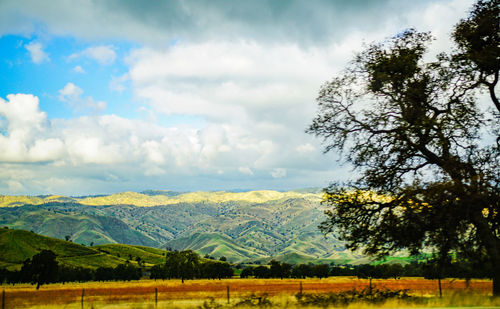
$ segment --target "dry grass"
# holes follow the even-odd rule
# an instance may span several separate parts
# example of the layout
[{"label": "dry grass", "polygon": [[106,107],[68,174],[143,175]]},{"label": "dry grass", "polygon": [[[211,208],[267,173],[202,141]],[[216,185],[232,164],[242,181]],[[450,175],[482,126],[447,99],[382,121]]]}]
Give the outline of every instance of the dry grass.
[{"label": "dry grass", "polygon": [[[326,279],[308,279],[304,280],[294,279],[240,279],[216,280],[197,280],[187,281],[183,284],[178,280],[144,280],[128,282],[96,282],[44,285],[38,291],[31,285],[0,286],[6,292],[5,308],[81,308],[81,295],[84,288],[84,308],[155,308],[155,287],[158,291],[158,308],[196,308],[211,298],[215,299],[212,304],[228,307],[226,289],[229,285],[232,305],[252,294],[257,295],[267,294],[271,302],[279,308],[298,308],[294,295],[298,293],[302,282],[303,293],[323,293],[365,289],[368,285],[368,280],[361,280],[351,277],[334,277]],[[403,303],[399,301],[388,301],[382,307],[391,308],[466,306],[500,306],[500,300],[492,300],[489,296],[493,284],[488,280],[472,280],[468,288],[463,280],[449,279],[442,282],[444,297],[440,299],[436,298],[438,285],[436,281],[419,278],[403,278],[398,280],[373,280],[374,288],[395,290],[408,289],[410,294],[424,300],[426,303]],[[374,306],[366,304],[355,304],[347,308],[366,308]]]}]

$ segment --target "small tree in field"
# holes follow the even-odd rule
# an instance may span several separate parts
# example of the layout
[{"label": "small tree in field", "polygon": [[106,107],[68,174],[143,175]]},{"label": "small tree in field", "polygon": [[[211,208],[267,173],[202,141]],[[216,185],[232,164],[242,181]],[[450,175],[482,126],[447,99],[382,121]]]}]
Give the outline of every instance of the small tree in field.
[{"label": "small tree in field", "polygon": [[[410,29],[380,44],[372,44],[358,54],[342,75],[323,85],[318,95],[319,113],[307,131],[324,138],[326,145],[325,151],[342,150],[347,160],[359,171],[361,176],[346,187],[332,185],[326,189],[326,203],[333,207],[326,212],[327,220],[319,227],[326,233],[337,231],[350,249],[364,248],[364,253],[383,256],[406,248],[414,255],[425,249],[433,251],[438,260],[463,259],[470,261],[483,261],[482,266],[489,268],[493,281],[493,295],[500,295],[500,105],[495,91],[499,80],[500,60],[500,0],[477,1],[466,19],[461,20],[455,27],[452,37],[456,47],[448,54],[440,54],[434,62],[424,62],[424,56],[432,35]],[[487,107],[477,102],[477,93],[486,89],[491,101]]]}]

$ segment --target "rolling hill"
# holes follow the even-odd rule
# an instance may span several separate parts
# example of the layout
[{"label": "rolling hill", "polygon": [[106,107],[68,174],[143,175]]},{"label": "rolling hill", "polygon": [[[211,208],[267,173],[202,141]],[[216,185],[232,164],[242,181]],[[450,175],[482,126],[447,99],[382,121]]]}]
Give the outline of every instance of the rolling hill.
[{"label": "rolling hill", "polygon": [[[51,250],[57,255],[57,259],[59,263],[66,266],[91,268],[104,267],[113,267],[125,263],[128,257],[121,258],[99,250],[99,248],[95,248],[87,247],[67,241],[39,235],[29,231],[13,229],[0,228],[0,268],[6,268],[12,270],[21,268],[23,262],[43,250]],[[132,246],[128,246],[132,250],[136,249]],[[146,258],[144,255],[134,255],[139,256]],[[141,252],[135,252],[136,254]]]},{"label": "rolling hill", "polygon": [[168,191],[146,191],[142,193],[127,192],[103,196],[71,197],[56,196],[20,197],[0,196],[0,222],[0,226],[30,230],[45,235],[62,239],[68,235],[74,243],[101,245],[119,243],[160,248],[193,249],[203,255],[207,254],[216,257],[224,256],[231,262],[265,261],[272,257],[296,262],[325,261],[348,262],[361,257],[345,250],[342,243],[330,235],[325,238],[316,227],[325,219],[323,212],[324,208],[320,203],[322,196],[317,189],[284,192],[270,191],[226,192],[195,192],[183,193]]}]

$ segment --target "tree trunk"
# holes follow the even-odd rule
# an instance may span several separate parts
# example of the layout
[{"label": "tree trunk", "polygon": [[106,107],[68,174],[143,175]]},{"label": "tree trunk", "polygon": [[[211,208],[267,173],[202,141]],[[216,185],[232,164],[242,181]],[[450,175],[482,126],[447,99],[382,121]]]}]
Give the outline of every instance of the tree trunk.
[{"label": "tree trunk", "polygon": [[478,230],[478,234],[485,246],[490,260],[493,266],[493,285],[492,294],[496,297],[500,297],[500,239],[492,232],[487,223],[482,215],[480,215],[476,212],[473,212],[473,221]]}]

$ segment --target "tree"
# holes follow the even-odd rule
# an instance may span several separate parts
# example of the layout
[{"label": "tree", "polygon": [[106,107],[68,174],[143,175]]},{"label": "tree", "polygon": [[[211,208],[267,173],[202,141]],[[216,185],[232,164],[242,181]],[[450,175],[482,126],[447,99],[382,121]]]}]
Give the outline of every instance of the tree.
[{"label": "tree", "polygon": [[314,276],[321,279],[322,278],[326,278],[328,277],[330,272],[330,268],[328,264],[319,264],[313,266],[313,270]]},{"label": "tree", "polygon": [[223,278],[229,278],[233,276],[234,272],[229,263],[220,261],[214,261],[208,260],[210,261],[205,261],[199,264],[199,272],[201,278],[217,279],[221,280]]},{"label": "tree", "polygon": [[264,278],[268,278],[271,276],[270,271],[270,269],[265,266],[258,266],[253,269],[253,274],[256,278],[260,278],[260,279]]},{"label": "tree", "polygon": [[247,278],[254,275],[253,268],[251,267],[247,267],[243,269],[240,274],[240,278]]},{"label": "tree", "polygon": [[458,69],[467,78],[463,80],[470,82],[469,87],[474,87],[481,86],[487,88],[490,97],[498,111],[500,111],[500,103],[495,92],[495,88],[499,80],[499,76],[500,64],[498,60],[500,53],[500,24],[499,20],[500,12],[500,1],[496,0],[490,1],[478,1],[474,6],[469,18],[463,19],[457,25],[452,35],[457,46],[457,50],[453,56]]},{"label": "tree", "polygon": [[193,279],[198,275],[199,271],[199,256],[194,251],[190,250],[182,251],[167,252],[166,257],[166,261],[165,265],[166,273],[168,278],[181,278],[183,284],[185,279]]},{"label": "tree", "polygon": [[428,260],[424,265],[423,263],[422,271],[425,279],[437,279],[438,281],[439,296],[442,298],[442,286],[441,281],[446,275],[447,270],[450,266],[450,261],[439,256]]},{"label": "tree", "polygon": [[[325,203],[332,206],[326,213],[328,219],[319,226],[324,233],[337,232],[349,249],[363,248],[365,253],[382,257],[399,250],[408,249],[410,253],[417,254],[425,248],[430,249],[442,260],[449,258],[475,260],[486,260],[493,278],[493,293],[500,296],[500,144],[489,142],[500,134],[500,107],[495,92],[499,71],[499,0],[477,2],[468,17],[457,24],[452,35],[456,45],[451,55],[439,54],[434,62],[424,62],[427,46],[432,39],[431,34],[409,29],[379,44],[372,44],[357,55],[342,75],[323,85],[318,95],[319,112],[307,131],[325,139],[325,152],[339,150],[359,173],[360,177],[344,186],[332,185],[325,189]],[[493,103],[488,109],[478,104],[476,95],[485,86]]]},{"label": "tree", "polygon": [[162,265],[153,265],[155,266],[151,267],[150,274],[150,278],[155,280],[156,282],[156,279],[164,279],[166,278],[165,267]]},{"label": "tree", "polygon": [[55,253],[49,250],[42,250],[42,251],[34,255],[31,260],[26,260],[23,265],[21,271],[23,281],[28,281],[37,284],[36,289],[38,290],[41,285],[44,284],[57,281],[58,271],[58,264]]}]

